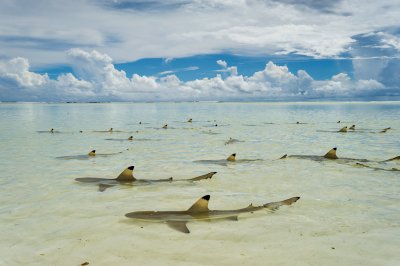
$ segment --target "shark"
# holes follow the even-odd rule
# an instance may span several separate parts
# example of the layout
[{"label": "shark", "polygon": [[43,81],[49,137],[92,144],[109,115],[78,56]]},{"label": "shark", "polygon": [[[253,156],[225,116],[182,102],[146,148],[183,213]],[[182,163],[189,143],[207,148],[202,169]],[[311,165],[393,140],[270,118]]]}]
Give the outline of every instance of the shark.
[{"label": "shark", "polygon": [[45,131],[37,131],[37,133],[61,133],[61,132],[56,130],[53,128],[49,129],[51,130]]},{"label": "shark", "polygon": [[[374,163],[384,163],[394,161],[400,161],[400,156],[398,156],[385,160],[377,161],[365,159],[349,158],[339,158],[336,153],[337,149],[336,147],[335,147],[330,150],[324,155],[323,156],[313,155],[286,155],[288,154],[283,155],[280,159],[292,158],[303,159],[307,159],[317,161],[327,161],[332,160],[336,161],[340,163],[356,163],[356,165],[361,166],[360,162],[363,163],[373,162]],[[368,168],[372,168],[376,170],[383,170],[383,168],[376,168],[370,167]],[[369,167],[367,165],[363,164],[361,164],[365,167]]]},{"label": "shark", "polygon": [[225,145],[227,145],[240,142],[244,142],[244,141],[236,139],[230,137],[229,140],[228,139],[225,143]]},{"label": "shark", "polygon": [[147,185],[156,183],[185,181],[192,182],[198,181],[206,179],[210,179],[218,172],[211,172],[192,178],[187,179],[173,180],[173,177],[162,179],[151,180],[147,179],[136,179],[133,175],[134,166],[129,166],[118,175],[118,177],[113,179],[107,178],[88,177],[76,178],[75,181],[86,183],[97,184],[99,187],[99,191],[102,192],[108,188],[113,187],[117,185],[128,185],[132,186]]},{"label": "shark", "polygon": [[107,138],[104,140],[111,141],[125,142],[140,141],[151,141],[156,140],[154,141],[159,141],[159,139],[140,138],[135,138],[132,136],[127,137],[129,138]]},{"label": "shark", "polygon": [[241,159],[237,160],[236,157],[236,153],[234,153],[230,155],[225,159],[207,160],[199,160],[193,161],[197,163],[216,164],[226,166],[229,164],[234,163],[252,162],[259,161],[264,161],[261,159]]},{"label": "shark", "polygon": [[229,210],[210,210],[208,207],[210,195],[206,195],[198,199],[189,209],[182,211],[138,211],[124,214],[128,218],[150,222],[153,221],[166,223],[171,228],[183,233],[191,233],[187,226],[187,222],[198,221],[223,220],[231,220],[238,221],[238,215],[246,213],[251,213],[265,209],[273,211],[277,210],[280,207],[286,205],[291,205],[300,199],[300,197],[294,197],[281,201],[268,203],[258,206],[254,206],[251,204],[244,208]]},{"label": "shark", "polygon": [[87,154],[83,155],[79,155],[63,156],[56,157],[56,159],[64,159],[68,160],[73,159],[80,160],[84,160],[92,158],[101,157],[107,157],[118,154],[120,154],[123,152],[111,153],[104,154],[100,153],[101,154],[97,153],[96,154],[96,150],[92,150]]},{"label": "shark", "polygon": [[392,128],[388,127],[378,131],[375,131],[378,129],[362,128],[357,128],[356,130],[356,125],[352,124],[354,125],[348,127],[346,126],[343,127],[338,130],[317,130],[317,132],[336,133],[385,133]]}]

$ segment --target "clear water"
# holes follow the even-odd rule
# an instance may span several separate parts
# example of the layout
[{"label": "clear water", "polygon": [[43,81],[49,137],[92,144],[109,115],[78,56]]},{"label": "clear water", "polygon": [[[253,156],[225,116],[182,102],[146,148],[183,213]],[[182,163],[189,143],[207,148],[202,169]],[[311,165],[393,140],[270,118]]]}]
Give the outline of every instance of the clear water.
[{"label": "clear water", "polygon": [[[338,147],[338,156],[381,160],[400,155],[400,102],[380,103],[117,103],[95,104],[0,104],[0,265],[77,265],[86,261],[93,265],[337,265],[400,265],[400,172],[382,171],[329,161],[323,162],[295,159],[275,160],[285,154],[322,155],[333,147]],[[187,224],[192,233],[186,234],[175,231],[161,223],[137,222],[124,217],[124,213],[142,210],[184,210],[200,197],[207,194],[211,194],[210,209],[232,209],[300,196],[300,200],[292,206],[284,207],[273,213],[263,211],[240,216],[238,221],[194,222]],[[213,179],[194,183],[170,183],[139,187],[114,187],[100,193],[95,185],[79,184],[73,178],[89,176],[114,178],[128,165],[134,165],[136,178],[153,179],[173,177],[179,179],[188,178],[214,171],[218,172]],[[235,151],[238,159],[264,159],[260,161],[233,163],[227,166],[197,163],[196,160],[223,159]],[[99,153],[123,152],[109,157],[98,157],[87,160],[62,160],[55,157],[86,154],[94,148]],[[364,130],[346,134],[318,131],[337,131],[341,126],[353,124]],[[126,138],[131,135],[142,140],[126,141],[109,141],[105,138]],[[129,132],[111,133],[98,133],[92,131],[111,128]],[[400,168],[400,162],[392,162],[381,165],[384,169]],[[230,137],[245,141],[227,145],[223,145]],[[51,129],[63,132],[55,134],[37,132]],[[373,133],[387,127],[393,128],[383,134]],[[160,129],[164,123],[168,123],[169,130]],[[193,123],[186,123],[187,118],[193,118]]]}]

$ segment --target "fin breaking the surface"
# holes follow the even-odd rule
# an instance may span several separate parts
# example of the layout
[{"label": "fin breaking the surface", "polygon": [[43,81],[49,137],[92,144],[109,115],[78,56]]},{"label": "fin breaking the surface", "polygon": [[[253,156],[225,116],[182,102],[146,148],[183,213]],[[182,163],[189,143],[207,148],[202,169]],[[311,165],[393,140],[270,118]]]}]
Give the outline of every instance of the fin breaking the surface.
[{"label": "fin breaking the surface", "polygon": [[115,179],[118,181],[134,181],[135,179],[133,175],[133,172],[134,166],[131,166],[127,168]]},{"label": "fin breaking the surface", "polygon": [[337,148],[335,148],[337,147],[333,148],[327,152],[324,156],[324,158],[331,159],[338,159],[337,155],[336,154]]},{"label": "fin breaking the surface", "polygon": [[236,159],[236,153],[231,154],[226,160],[229,161],[234,162]]},{"label": "fin breaking the surface", "polygon": [[210,197],[210,195],[205,195],[194,203],[187,211],[187,212],[191,213],[195,213],[208,212],[209,210],[208,205]]},{"label": "fin breaking the surface", "polygon": [[187,222],[185,221],[168,221],[166,222],[169,227],[176,230],[180,232],[186,233],[190,233],[189,229],[187,227]]}]

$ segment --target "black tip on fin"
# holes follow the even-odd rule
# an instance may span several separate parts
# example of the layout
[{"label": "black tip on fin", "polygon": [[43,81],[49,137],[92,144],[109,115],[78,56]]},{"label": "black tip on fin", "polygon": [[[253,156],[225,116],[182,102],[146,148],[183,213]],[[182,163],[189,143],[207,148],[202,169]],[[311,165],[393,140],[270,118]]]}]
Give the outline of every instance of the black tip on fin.
[{"label": "black tip on fin", "polygon": [[332,149],[336,151],[337,149],[337,147],[335,147]]},{"label": "black tip on fin", "polygon": [[206,195],[201,198],[208,201],[209,201],[210,197],[210,195]]},{"label": "black tip on fin", "polygon": [[130,166],[126,169],[133,170],[134,170],[134,166]]}]

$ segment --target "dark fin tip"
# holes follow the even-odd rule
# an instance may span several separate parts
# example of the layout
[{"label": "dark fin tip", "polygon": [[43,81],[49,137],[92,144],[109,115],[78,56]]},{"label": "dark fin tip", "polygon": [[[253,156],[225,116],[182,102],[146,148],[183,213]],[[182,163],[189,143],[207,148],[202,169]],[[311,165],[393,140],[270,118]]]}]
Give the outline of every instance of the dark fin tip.
[{"label": "dark fin tip", "polygon": [[210,197],[210,195],[206,195],[201,198],[208,201],[209,201]]},{"label": "dark fin tip", "polygon": [[96,151],[97,150],[93,150],[91,151],[95,153]]},{"label": "dark fin tip", "polygon": [[128,169],[130,170],[134,170],[134,166],[129,166]]},{"label": "dark fin tip", "polygon": [[236,156],[236,153],[231,154],[234,156]]},{"label": "dark fin tip", "polygon": [[337,147],[335,147],[332,149],[336,151],[337,149]]}]

